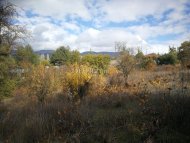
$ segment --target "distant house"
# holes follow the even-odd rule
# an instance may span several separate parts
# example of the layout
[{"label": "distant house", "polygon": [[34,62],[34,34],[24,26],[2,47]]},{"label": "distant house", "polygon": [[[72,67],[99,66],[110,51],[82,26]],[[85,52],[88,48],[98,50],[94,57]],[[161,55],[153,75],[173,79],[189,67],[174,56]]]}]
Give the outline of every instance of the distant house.
[{"label": "distant house", "polygon": [[55,50],[41,50],[34,52],[39,55],[41,60],[48,60],[49,61],[51,56],[54,51]]}]

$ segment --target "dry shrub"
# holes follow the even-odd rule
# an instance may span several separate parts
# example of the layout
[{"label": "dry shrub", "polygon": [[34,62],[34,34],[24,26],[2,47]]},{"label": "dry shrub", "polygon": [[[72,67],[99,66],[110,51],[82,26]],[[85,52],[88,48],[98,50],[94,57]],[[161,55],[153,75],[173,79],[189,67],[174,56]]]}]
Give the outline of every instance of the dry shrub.
[{"label": "dry shrub", "polygon": [[111,86],[123,86],[125,84],[125,80],[123,74],[122,73],[119,73],[112,75],[108,77],[110,87]]},{"label": "dry shrub", "polygon": [[107,78],[105,76],[101,75],[96,75],[95,77],[94,75],[90,81],[90,86],[88,94],[89,96],[93,96],[102,95],[100,94],[104,93],[105,89],[107,86]]},{"label": "dry shrub", "polygon": [[109,66],[108,71],[108,76],[113,76],[118,74],[119,72],[119,70],[114,66]]},{"label": "dry shrub", "polygon": [[159,71],[178,71],[179,70],[179,66],[173,65],[162,65],[158,66],[156,70]]},{"label": "dry shrub", "polygon": [[113,142],[118,143],[122,142],[129,143],[134,142],[132,143],[146,142],[150,140],[157,142],[179,143],[177,142],[185,143],[190,141],[189,133],[190,129],[190,123],[189,125],[190,115],[189,110],[190,104],[190,100],[189,96],[185,96],[181,93],[176,96],[170,96],[165,93],[161,94],[156,93],[146,97],[147,92],[139,92],[139,94],[135,96],[131,96],[118,92],[113,93],[106,93],[101,96],[90,96],[83,100],[78,104],[69,100],[59,93],[59,95],[48,98],[44,104],[40,104],[37,102],[28,102],[22,106],[18,106],[23,99],[17,100],[13,100],[8,104],[0,104],[0,140],[3,142],[27,143],[34,142],[44,143],[45,142],[65,142],[69,143],[76,142],[104,142],[111,143]]},{"label": "dry shrub", "polygon": [[[0,115],[4,118],[1,119],[0,126],[1,130],[0,131],[0,140],[4,142],[8,142],[23,143],[27,143],[48,142],[52,142],[55,138],[61,140],[60,142],[69,140],[72,135],[76,133],[79,128],[81,127],[80,118],[74,105],[65,99],[56,97],[51,99],[47,100],[45,104],[40,104],[36,102],[29,102],[22,106],[15,106],[15,104],[4,104],[0,111]],[[19,101],[19,105],[20,103],[22,101]]]},{"label": "dry shrub", "polygon": [[151,71],[154,71],[156,69],[157,65],[153,60],[150,60],[146,63],[145,70]]},{"label": "dry shrub", "polygon": [[73,64],[73,65],[68,66],[62,74],[61,79],[62,77],[62,83],[64,86],[63,92],[65,92],[71,95],[72,98],[82,98],[87,95],[91,96],[98,95],[104,92],[104,90],[107,85],[107,79],[105,75],[96,73],[93,69],[86,65]]},{"label": "dry shrub", "polygon": [[52,68],[46,68],[46,67],[42,65],[37,65],[39,66],[32,67],[30,72],[27,73],[27,75],[24,80],[24,84],[23,84],[27,90],[29,96],[36,96],[38,99],[38,101],[43,102],[47,96],[49,96],[61,91],[61,85],[58,72],[55,68],[51,67]]},{"label": "dry shrub", "polygon": [[125,80],[124,82],[124,78],[121,72],[114,66],[110,66],[108,69],[108,82],[110,86],[119,86],[123,84],[124,84]]}]

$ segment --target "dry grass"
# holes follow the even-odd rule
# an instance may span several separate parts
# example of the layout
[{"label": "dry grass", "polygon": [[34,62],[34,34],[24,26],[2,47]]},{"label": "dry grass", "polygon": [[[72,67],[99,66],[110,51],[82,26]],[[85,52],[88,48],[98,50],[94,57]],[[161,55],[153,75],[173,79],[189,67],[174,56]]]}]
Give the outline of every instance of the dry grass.
[{"label": "dry grass", "polygon": [[[59,143],[63,142],[70,143],[104,143],[146,143],[150,142],[155,143],[185,143],[190,142],[189,133],[190,135],[190,86],[188,78],[190,74],[189,71],[140,71],[142,72],[136,71],[130,77],[129,82],[130,84],[127,88],[123,83],[118,80],[122,80],[122,76],[117,74],[109,75],[107,78],[103,77],[95,77],[92,79],[88,94],[83,100],[72,100],[69,96],[67,92],[58,93],[53,96],[48,96],[44,103],[39,103],[37,98],[30,97],[21,95],[20,97],[18,91],[16,96],[11,100],[0,103],[0,141],[4,142],[27,143],[46,143],[44,142]],[[97,78],[99,82],[95,82]]]}]

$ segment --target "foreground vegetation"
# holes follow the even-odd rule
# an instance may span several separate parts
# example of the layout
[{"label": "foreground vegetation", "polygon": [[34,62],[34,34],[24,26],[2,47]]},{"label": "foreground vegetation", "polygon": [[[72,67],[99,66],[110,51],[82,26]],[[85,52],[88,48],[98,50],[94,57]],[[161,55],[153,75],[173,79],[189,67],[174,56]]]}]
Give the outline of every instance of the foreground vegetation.
[{"label": "foreground vegetation", "polygon": [[[120,73],[114,68],[110,68],[107,76],[95,75],[86,75],[88,70],[83,70],[82,75],[80,72],[80,82],[75,82],[74,78],[78,77],[78,73],[72,67],[69,72],[74,76],[70,76],[64,68],[61,73],[58,69],[60,78],[56,78],[57,75],[55,69],[48,69],[46,78],[43,74],[43,70],[38,68],[37,72],[30,75],[35,79],[27,78],[24,84],[20,84],[20,87],[14,91],[14,97],[7,99],[0,103],[1,109],[0,114],[1,118],[0,127],[0,137],[2,142],[16,142],[20,143],[33,142],[66,142],[70,143],[75,142],[116,142],[120,143],[133,142],[141,142],[184,143],[190,141],[189,133],[190,125],[190,96],[189,71],[183,71],[173,72],[171,68],[166,71],[165,66],[154,71],[134,71],[130,76],[128,80],[129,85],[126,88],[125,81]],[[83,81],[89,80],[90,76],[94,76],[89,81],[89,86],[86,86]],[[81,90],[82,85],[85,86],[86,91]],[[83,99],[78,95],[84,94]],[[33,76],[35,74],[40,76]],[[57,84],[62,82],[62,84]]]}]

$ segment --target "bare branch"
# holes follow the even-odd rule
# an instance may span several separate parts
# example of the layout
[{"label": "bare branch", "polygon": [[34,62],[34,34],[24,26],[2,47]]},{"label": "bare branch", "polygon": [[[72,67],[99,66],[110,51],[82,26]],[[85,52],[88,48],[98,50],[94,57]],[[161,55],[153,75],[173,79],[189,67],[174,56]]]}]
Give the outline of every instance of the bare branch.
[{"label": "bare branch", "polygon": [[19,40],[24,40],[26,38],[27,34],[26,28],[23,26],[17,25],[15,24],[15,20],[18,16],[18,14],[16,10],[16,6],[11,3],[4,0],[3,0],[1,1],[0,2],[0,44],[7,44],[11,46],[15,45]]}]

